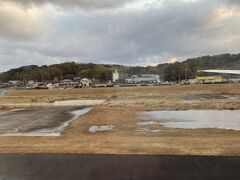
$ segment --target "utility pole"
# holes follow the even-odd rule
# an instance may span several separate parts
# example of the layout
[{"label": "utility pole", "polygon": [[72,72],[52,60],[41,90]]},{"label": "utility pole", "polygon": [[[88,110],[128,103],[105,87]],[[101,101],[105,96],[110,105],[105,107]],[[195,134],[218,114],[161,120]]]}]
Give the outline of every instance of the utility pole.
[{"label": "utility pole", "polygon": [[21,72],[19,75],[19,80],[21,84]]},{"label": "utility pole", "polygon": [[43,70],[42,72],[42,84],[43,82]]}]

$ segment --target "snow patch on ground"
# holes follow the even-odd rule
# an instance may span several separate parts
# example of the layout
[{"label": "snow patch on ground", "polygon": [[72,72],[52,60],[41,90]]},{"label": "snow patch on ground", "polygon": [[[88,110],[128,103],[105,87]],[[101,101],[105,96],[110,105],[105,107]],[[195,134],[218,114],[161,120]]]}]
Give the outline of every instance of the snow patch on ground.
[{"label": "snow patch on ground", "polygon": [[101,104],[106,100],[68,100],[64,101],[55,101],[53,104],[53,105],[58,106],[92,106]]},{"label": "snow patch on ground", "polygon": [[92,126],[89,128],[89,132],[94,133],[99,132],[108,131],[112,130],[115,126],[111,125],[105,125],[101,126]]}]

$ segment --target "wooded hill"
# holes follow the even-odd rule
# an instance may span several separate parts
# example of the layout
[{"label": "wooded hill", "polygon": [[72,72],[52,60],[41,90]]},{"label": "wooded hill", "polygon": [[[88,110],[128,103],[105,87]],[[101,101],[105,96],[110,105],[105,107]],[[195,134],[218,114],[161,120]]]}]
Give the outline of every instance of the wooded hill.
[{"label": "wooded hill", "polygon": [[68,62],[60,64],[56,64],[48,66],[45,65],[40,67],[35,65],[25,66],[18,68],[9,70],[9,71],[0,74],[0,81],[6,82],[10,80],[15,80],[26,81],[30,80],[41,81],[51,81],[55,78],[62,79],[73,79],[74,77],[89,78],[94,78],[102,82],[107,81],[112,79],[112,72],[116,69],[121,73],[129,74],[128,76],[140,74],[156,74],[160,75],[161,79],[169,81],[174,81],[186,79],[194,78],[198,70],[205,69],[240,69],[240,54],[222,54],[220,55],[210,56],[206,56],[188,59],[186,61],[180,62],[160,64],[156,66],[149,66],[145,67],[137,66],[134,67],[130,66],[117,65],[97,64],[80,64],[73,62]]}]

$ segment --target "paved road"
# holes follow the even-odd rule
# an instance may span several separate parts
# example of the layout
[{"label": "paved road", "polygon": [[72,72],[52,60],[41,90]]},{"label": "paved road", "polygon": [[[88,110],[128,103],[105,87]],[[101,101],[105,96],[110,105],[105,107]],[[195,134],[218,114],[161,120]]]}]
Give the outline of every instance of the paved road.
[{"label": "paved road", "polygon": [[216,180],[240,180],[240,157],[215,157],[193,156],[140,156],[118,155],[83,155],[71,154],[73,155],[65,154],[17,154],[0,154],[0,179],[3,180],[70,180],[184,180],[188,179],[193,180],[203,180],[207,179]]},{"label": "paved road", "polygon": [[[66,122],[78,116],[69,112],[76,112],[73,110],[82,109],[75,107],[31,107],[29,108],[21,109],[10,111],[4,112],[0,112],[0,135],[50,135],[59,134],[64,127]],[[83,113],[85,113],[83,108]]]}]

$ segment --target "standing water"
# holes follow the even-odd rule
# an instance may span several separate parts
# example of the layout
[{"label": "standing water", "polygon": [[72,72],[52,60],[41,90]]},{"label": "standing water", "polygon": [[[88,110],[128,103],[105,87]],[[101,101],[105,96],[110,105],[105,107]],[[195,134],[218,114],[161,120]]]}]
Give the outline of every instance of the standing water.
[{"label": "standing water", "polygon": [[172,128],[196,129],[199,128],[212,128],[225,129],[240,130],[240,110],[232,110],[234,111],[228,110],[187,110],[185,111],[150,111],[140,112],[139,114],[141,121],[142,122],[138,124],[142,126],[149,125],[162,125],[163,127]]}]

